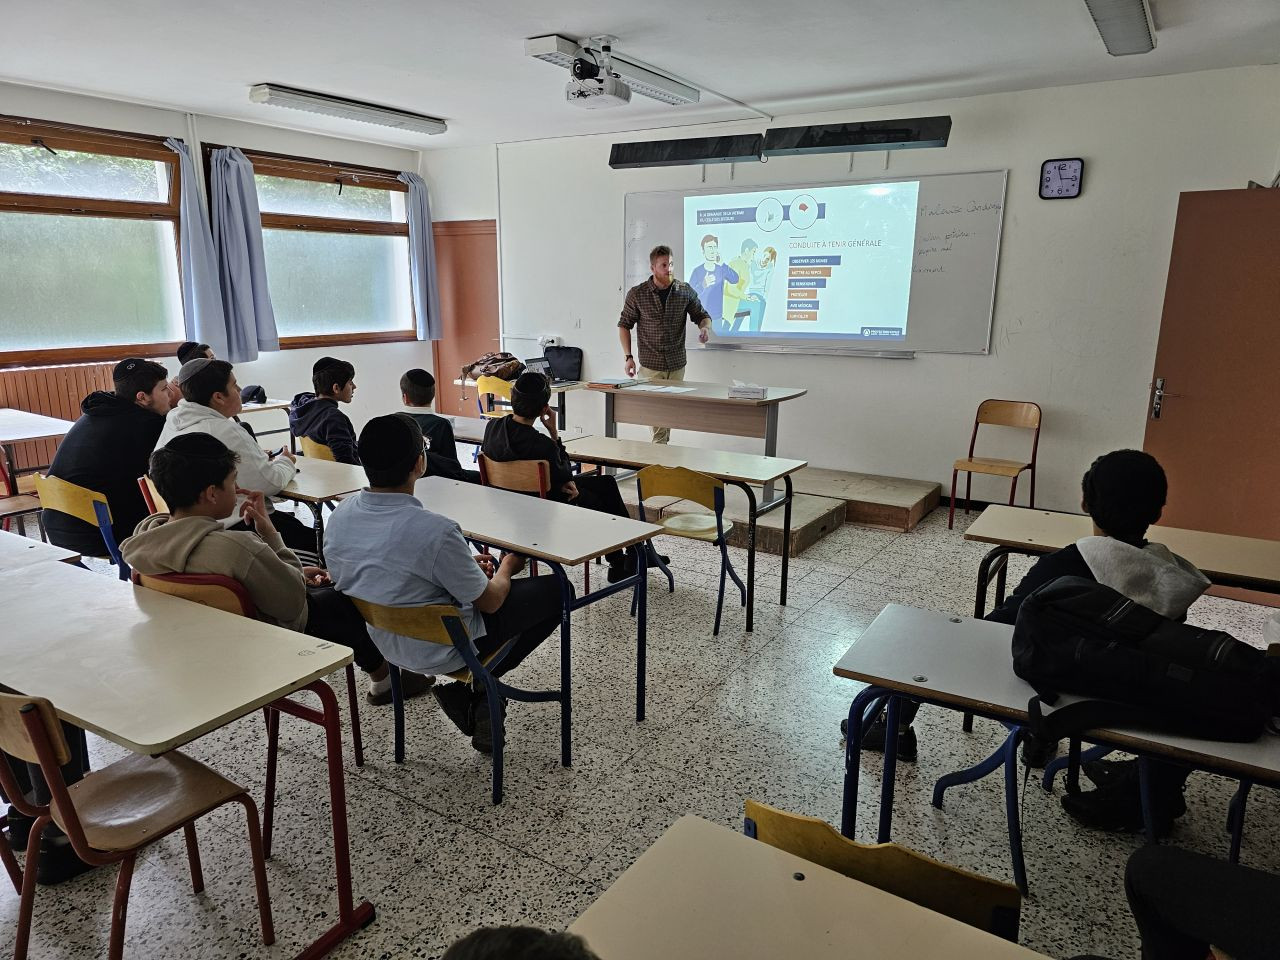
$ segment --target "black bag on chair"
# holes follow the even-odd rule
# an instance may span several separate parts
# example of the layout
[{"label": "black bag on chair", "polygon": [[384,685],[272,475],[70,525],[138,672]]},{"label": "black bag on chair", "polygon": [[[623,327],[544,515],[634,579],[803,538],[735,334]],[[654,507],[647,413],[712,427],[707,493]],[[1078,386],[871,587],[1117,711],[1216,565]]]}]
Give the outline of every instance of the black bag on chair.
[{"label": "black bag on chair", "polygon": [[549,363],[552,375],[555,380],[566,381],[577,381],[582,380],[583,350],[577,347],[559,346],[546,346],[544,353]]}]

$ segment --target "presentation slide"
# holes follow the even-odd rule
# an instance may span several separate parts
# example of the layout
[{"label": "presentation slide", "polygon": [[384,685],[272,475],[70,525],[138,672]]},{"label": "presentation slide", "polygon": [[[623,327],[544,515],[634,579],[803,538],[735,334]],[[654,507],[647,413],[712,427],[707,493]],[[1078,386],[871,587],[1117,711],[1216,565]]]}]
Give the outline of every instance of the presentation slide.
[{"label": "presentation slide", "polygon": [[684,277],[693,287],[713,319],[714,334],[721,339],[784,338],[865,341],[902,341],[906,338],[917,215],[919,180],[691,196],[684,198]]}]

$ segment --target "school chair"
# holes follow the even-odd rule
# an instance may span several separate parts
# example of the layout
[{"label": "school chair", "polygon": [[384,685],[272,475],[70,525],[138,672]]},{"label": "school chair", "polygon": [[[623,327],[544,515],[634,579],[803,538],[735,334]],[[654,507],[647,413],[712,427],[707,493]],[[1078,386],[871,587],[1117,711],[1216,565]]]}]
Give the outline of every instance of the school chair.
[{"label": "school chair", "polygon": [[[549,499],[549,462],[542,460],[495,461],[480,453],[477,460],[482,485],[515,492],[535,494],[541,499]],[[590,562],[583,564],[584,578],[584,593],[590,593]],[[537,560],[530,560],[530,575],[538,575]]]},{"label": "school chair", "polygon": [[[493,676],[488,667],[498,664],[510,648],[514,640],[482,659],[477,655],[456,607],[445,605],[425,605],[413,607],[392,607],[352,597],[354,603],[370,626],[404,637],[455,648],[466,664],[465,668],[446,675],[451,679],[471,685],[482,683],[486,691],[493,734],[492,802],[496,805],[503,801],[503,757],[505,742],[505,716],[504,699],[526,702],[560,702],[562,713],[568,709],[569,691],[563,689],[550,691],[528,691],[510,686]],[[400,668],[389,663],[393,694],[395,763],[404,763],[404,705]]]},{"label": "school chair", "polygon": [[19,534],[25,536],[26,532],[26,516],[40,511],[41,504],[37,497],[25,494],[0,497],[0,525],[3,529],[8,530],[12,519],[17,519]]},{"label": "school chair", "polygon": [[[477,404],[481,418],[500,418],[507,415],[512,393],[512,382],[493,376],[481,376],[476,381]],[[499,406],[499,400],[506,402],[506,406]]]},{"label": "school chair", "polygon": [[35,478],[36,489],[42,508],[40,523],[42,538],[45,538],[43,510],[51,510],[64,513],[98,527],[110,558],[117,565],[120,580],[129,580],[130,569],[121,554],[112,530],[112,518],[108,504],[104,495],[61,479],[36,473]]},{"label": "school chair", "polygon": [[[686,468],[651,465],[635,474],[640,522],[648,522],[644,505],[646,497],[671,497],[691,501],[712,510],[713,514],[681,514],[657,517],[654,521],[663,527],[666,534],[709,542],[719,548],[721,556],[720,580],[713,635],[719,634],[727,574],[740,590],[742,607],[746,604],[745,586],[733,567],[727,550],[727,535],[732,529],[732,522],[724,519],[724,485],[722,481]],[[668,579],[670,592],[674,592],[674,578],[668,567],[655,552],[653,557]]]},{"label": "school chair", "polygon": [[169,508],[148,474],[136,479],[149,514],[168,513]]},{"label": "school chair", "polygon": [[[968,515],[971,496],[972,475],[976,473],[1011,478],[1009,504],[1014,505],[1018,477],[1024,471],[1029,471],[1030,485],[1029,508],[1034,508],[1037,454],[1041,422],[1041,408],[1034,402],[987,399],[980,404],[976,414],[967,457],[954,461],[948,520],[948,529],[953,528],[958,473],[966,472],[965,514]],[[1032,450],[1029,462],[973,456],[979,427],[983,424],[1033,430]]]},{"label": "school chair", "polygon": [[337,461],[331,448],[308,437],[304,436],[300,438],[300,441],[303,455],[314,459],[330,461]]},{"label": "school chair", "polygon": [[745,803],[744,833],[765,843],[946,916],[1017,943],[1022,896],[1016,887],[945,864],[896,843],[862,844],[845,837],[823,820],[795,814],[747,799]]},{"label": "school chair", "polygon": [[275,940],[257,807],[244,788],[175,749],[155,758],[135,754],[89,774],[68,787],[59,768],[71,757],[53,704],[42,698],[0,694],[0,749],[19,760],[39,765],[52,798],[47,805],[32,803],[22,792],[7,761],[0,760],[0,785],[11,802],[22,814],[35,818],[30,831],[22,885],[14,957],[23,960],[27,955],[43,829],[52,821],[66,834],[77,857],[94,866],[120,865],[115,889],[108,955],[111,960],[122,958],[129,893],[138,852],[179,829],[184,832],[193,889],[199,895],[205,886],[194,824],[199,818],[233,801],[245,808],[263,942],[270,946]]}]

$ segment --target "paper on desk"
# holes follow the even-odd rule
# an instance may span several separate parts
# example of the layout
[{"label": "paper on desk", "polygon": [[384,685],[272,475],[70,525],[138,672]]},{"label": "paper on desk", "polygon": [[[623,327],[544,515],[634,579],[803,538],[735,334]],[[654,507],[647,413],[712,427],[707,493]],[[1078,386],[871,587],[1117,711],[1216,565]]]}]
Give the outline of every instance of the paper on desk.
[{"label": "paper on desk", "polygon": [[677,394],[688,392],[692,392],[697,388],[691,387],[686,387],[670,386],[651,384],[639,384],[626,388],[630,392],[647,392]]}]

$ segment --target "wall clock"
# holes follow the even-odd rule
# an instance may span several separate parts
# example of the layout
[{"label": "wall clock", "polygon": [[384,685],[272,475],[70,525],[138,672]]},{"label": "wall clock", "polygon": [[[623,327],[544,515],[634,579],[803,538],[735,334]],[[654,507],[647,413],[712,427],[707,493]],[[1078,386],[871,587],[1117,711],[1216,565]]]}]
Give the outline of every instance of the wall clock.
[{"label": "wall clock", "polygon": [[1081,194],[1083,173],[1083,160],[1080,158],[1049,159],[1043,162],[1040,175],[1039,196],[1044,199],[1068,199],[1077,197]]}]

